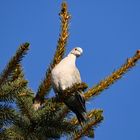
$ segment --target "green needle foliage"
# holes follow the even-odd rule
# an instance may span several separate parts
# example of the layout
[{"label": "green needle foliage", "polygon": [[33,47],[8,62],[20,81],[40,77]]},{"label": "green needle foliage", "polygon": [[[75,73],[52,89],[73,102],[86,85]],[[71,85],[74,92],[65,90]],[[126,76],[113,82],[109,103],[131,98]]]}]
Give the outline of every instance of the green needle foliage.
[{"label": "green needle foliage", "polygon": [[7,65],[5,69],[1,72],[0,77],[0,85],[2,85],[7,79],[8,81],[8,79],[11,75],[13,71],[14,71],[16,67],[22,59],[25,54],[26,54],[28,49],[29,49],[29,43],[24,43],[26,44],[21,45],[17,51],[15,55],[15,56],[12,57],[12,58]]},{"label": "green needle foliage", "polygon": [[127,71],[133,67],[140,58],[140,51],[137,51],[133,57],[128,59],[124,65],[123,65],[109,76],[91,88],[87,89],[88,87],[86,83],[76,84],[62,92],[66,95],[61,97],[61,101],[57,96],[45,99],[45,96],[50,93],[51,85],[51,69],[62,60],[65,52],[68,36],[68,24],[70,17],[68,11],[67,4],[63,1],[60,14],[61,24],[61,31],[59,36],[58,43],[54,56],[46,72],[44,80],[39,85],[37,93],[34,93],[28,86],[28,81],[25,79],[21,63],[22,58],[26,54],[29,47],[29,43],[25,43],[21,45],[15,54],[11,59],[4,70],[0,73],[0,140],[40,140],[55,139],[59,139],[63,136],[73,140],[77,140],[82,138],[86,136],[94,138],[94,130],[103,120],[103,110],[99,109],[91,110],[87,113],[88,121],[81,126],[78,122],[77,118],[71,114],[70,110],[64,105],[63,101],[67,99],[72,94],[77,90],[81,90],[85,92],[83,95],[87,101],[88,100],[100,94],[104,90],[108,88],[124,75]]}]

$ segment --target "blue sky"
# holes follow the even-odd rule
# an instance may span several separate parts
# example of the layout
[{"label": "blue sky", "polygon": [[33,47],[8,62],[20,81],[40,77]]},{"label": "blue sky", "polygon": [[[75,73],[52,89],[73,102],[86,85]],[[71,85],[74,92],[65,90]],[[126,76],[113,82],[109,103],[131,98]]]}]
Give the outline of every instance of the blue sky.
[{"label": "blue sky", "polygon": [[[80,70],[83,81],[87,83],[90,87],[109,75],[123,64],[127,58],[133,56],[136,50],[140,49],[140,0],[119,0],[115,1],[109,0],[67,0],[72,18],[70,22],[70,35],[67,47],[67,54],[73,47],[78,46],[84,49],[84,55],[77,60],[77,65]],[[23,63],[26,77],[29,81],[29,85],[35,92],[42,78],[43,79],[46,69],[54,53],[58,38],[60,29],[60,22],[58,14],[59,13],[62,0],[56,1],[43,0],[39,1],[35,0],[23,0],[25,1],[14,0],[10,1],[6,0],[1,0],[0,3],[0,69],[1,71],[14,53],[19,45],[27,41],[30,42],[31,46],[29,53],[24,59]],[[140,132],[139,134],[140,126],[140,108],[139,110],[140,102],[140,95],[139,90],[140,82],[140,63],[137,63],[137,66],[130,71],[120,80],[108,89],[104,91],[101,95],[91,100],[87,103],[88,109],[102,108],[104,111],[104,120],[95,131],[95,140],[136,140],[140,139]]]}]

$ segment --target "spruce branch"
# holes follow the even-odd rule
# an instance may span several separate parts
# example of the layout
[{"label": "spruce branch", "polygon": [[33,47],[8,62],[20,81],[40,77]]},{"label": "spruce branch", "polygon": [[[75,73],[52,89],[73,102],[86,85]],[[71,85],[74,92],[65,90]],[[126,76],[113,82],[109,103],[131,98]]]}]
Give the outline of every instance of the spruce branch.
[{"label": "spruce branch", "polygon": [[[18,64],[14,71],[13,72],[12,76],[11,76],[9,84],[11,82],[12,83],[13,81],[13,83],[17,81],[19,81],[19,85],[18,89],[20,86],[21,85],[22,88],[23,87],[24,89],[25,85],[27,88],[28,81],[25,79],[22,66],[20,65],[22,64]],[[27,93],[23,92],[21,92],[17,95],[20,96],[25,96],[29,97],[29,96],[33,98],[34,97],[33,94],[29,94],[27,91]],[[22,83],[23,81],[23,86],[21,84]]]},{"label": "spruce branch", "polygon": [[42,127],[37,127],[36,130],[36,134],[42,136],[42,135],[46,135],[48,139],[49,138],[51,137],[56,138],[58,138],[56,137],[60,138],[62,134],[69,134],[73,132],[74,132],[75,128],[76,127],[67,122],[63,121],[60,121],[56,123],[51,123],[54,125],[49,124],[48,126],[48,123],[43,123],[45,124],[40,126]]},{"label": "spruce branch", "polygon": [[[74,133],[71,139],[74,140],[78,140],[85,135],[89,133],[88,132],[92,127],[96,127],[100,122],[101,124],[102,119],[103,121],[102,110],[93,110],[95,111],[91,111],[88,116],[90,119],[83,127],[83,128],[79,130]],[[76,122],[75,120],[74,123]]]},{"label": "spruce branch", "polygon": [[0,86],[4,83],[11,74],[15,69],[18,64],[19,64],[23,57],[27,52],[27,51],[29,48],[29,43],[25,43],[23,44],[19,47],[19,48],[16,53],[11,59],[4,70],[2,72],[0,75]]},{"label": "spruce branch", "polygon": [[96,85],[94,86],[90,89],[84,94],[86,100],[88,100],[92,97],[94,97],[100,94],[103,90],[107,89],[110,85],[114,84],[114,82],[115,82],[119,79],[129,70],[133,67],[134,67],[136,63],[140,58],[140,50],[138,50],[135,55],[131,58],[127,59],[126,63],[123,64],[119,69],[114,72],[109,76],[100,82]]},{"label": "spruce branch", "polygon": [[[33,94],[31,90],[26,87],[27,88],[23,88],[19,95],[19,96],[16,97],[16,104],[21,114],[22,114],[28,117],[30,121],[31,119],[31,122],[34,114],[34,111],[32,107]],[[23,97],[22,94],[25,94]]]},{"label": "spruce branch", "polygon": [[20,130],[20,128],[15,126],[11,126],[13,127],[8,128],[4,131],[2,136],[1,139],[2,140],[25,140],[26,137],[25,136]]},{"label": "spruce branch", "polygon": [[61,61],[64,55],[66,49],[67,41],[69,35],[68,31],[68,27],[69,23],[70,15],[68,12],[68,8],[66,2],[63,2],[61,7],[61,11],[59,15],[60,15],[61,23],[61,33],[60,33],[57,47],[53,60],[53,62],[51,64],[51,68],[52,68]]},{"label": "spruce branch", "polygon": [[62,134],[66,133],[70,133],[74,131],[75,126],[71,124],[70,123],[65,121],[64,118],[58,119],[59,117],[59,111],[61,108],[61,103],[57,102],[54,102],[50,99],[48,99],[45,104],[42,108],[36,111],[35,111],[34,115],[34,119],[36,123],[35,129],[35,133],[37,133],[37,135],[45,135],[45,133],[47,137],[56,137],[56,133],[59,138]]},{"label": "spruce branch", "polygon": [[51,69],[62,60],[63,57],[65,52],[67,41],[69,33],[68,32],[68,28],[70,16],[68,12],[67,5],[65,2],[63,2],[61,7],[61,11],[59,15],[60,15],[61,25],[61,31],[59,36],[58,45],[57,45],[53,60],[52,61],[50,64],[49,68],[47,69],[46,74],[44,79],[41,83],[38,89],[35,99],[36,102],[43,102],[44,98],[44,96],[48,94],[51,88]]},{"label": "spruce branch", "polygon": [[4,105],[0,105],[0,123],[3,127],[3,125],[7,125],[12,123],[15,117],[17,117],[17,116],[14,109],[9,105],[5,104]]},{"label": "spruce branch", "polygon": [[19,77],[24,79],[24,75],[22,66],[20,65],[22,64],[18,64],[13,72],[12,77],[11,75],[11,80],[9,81],[13,81],[19,78]]},{"label": "spruce branch", "polygon": [[23,88],[27,85],[27,81],[23,79],[19,78],[17,79],[12,82],[7,82],[0,87],[0,101],[3,102],[10,102],[14,101],[15,97],[19,95]]},{"label": "spruce branch", "polygon": [[57,113],[57,114],[56,118],[58,121],[64,119],[66,117],[70,110],[68,108],[65,104],[61,104],[61,108]]}]

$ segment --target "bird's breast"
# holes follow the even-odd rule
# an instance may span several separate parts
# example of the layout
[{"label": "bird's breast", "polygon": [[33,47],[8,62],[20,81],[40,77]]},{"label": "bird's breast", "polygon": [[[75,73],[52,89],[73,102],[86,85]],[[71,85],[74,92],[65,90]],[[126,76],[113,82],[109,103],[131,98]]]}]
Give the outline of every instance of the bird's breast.
[{"label": "bird's breast", "polygon": [[79,71],[76,71],[78,70],[74,67],[66,65],[62,67],[59,67],[59,65],[57,66],[53,69],[51,75],[52,73],[52,80],[53,84],[57,87],[55,88],[61,88],[63,90],[67,88],[72,86],[73,84],[81,82]]}]

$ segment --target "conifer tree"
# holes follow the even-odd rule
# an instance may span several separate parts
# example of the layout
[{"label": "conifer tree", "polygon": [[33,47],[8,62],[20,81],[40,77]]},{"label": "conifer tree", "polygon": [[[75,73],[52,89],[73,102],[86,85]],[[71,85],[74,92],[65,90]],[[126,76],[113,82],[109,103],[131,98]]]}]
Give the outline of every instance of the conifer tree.
[{"label": "conifer tree", "polygon": [[[64,55],[66,49],[67,41],[69,35],[68,28],[70,17],[71,17],[68,11],[66,2],[62,2],[61,11],[59,15],[61,20],[61,31],[59,36],[58,43],[54,56],[47,70],[43,81],[39,85],[37,93],[34,93],[28,86],[28,82],[25,78],[22,66],[21,61],[23,57],[27,52],[29,48],[29,43],[25,43],[21,45],[15,54],[11,59],[4,70],[0,73],[0,140],[44,140],[53,138],[55,139],[59,139],[64,136],[69,139],[76,140],[86,136],[90,137],[94,137],[94,129],[103,119],[103,110],[99,109],[88,111],[88,122],[81,127],[78,122],[76,117],[71,118],[69,117],[70,111],[56,96],[49,98],[48,96],[52,87],[51,86],[51,78],[50,74],[53,67],[61,61]],[[84,96],[86,100],[90,100],[98,95],[104,90],[108,88],[124,75],[127,71],[134,67],[136,63],[140,58],[140,51],[137,51],[135,55],[127,60],[120,68],[91,88],[87,89],[88,87],[86,83],[76,84],[71,88],[64,91],[67,95],[63,99],[68,98],[68,95],[80,89],[85,90]]]}]

